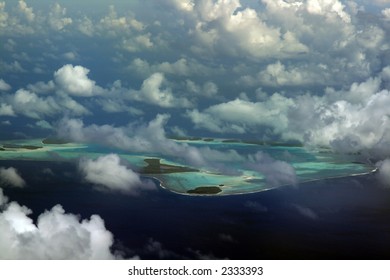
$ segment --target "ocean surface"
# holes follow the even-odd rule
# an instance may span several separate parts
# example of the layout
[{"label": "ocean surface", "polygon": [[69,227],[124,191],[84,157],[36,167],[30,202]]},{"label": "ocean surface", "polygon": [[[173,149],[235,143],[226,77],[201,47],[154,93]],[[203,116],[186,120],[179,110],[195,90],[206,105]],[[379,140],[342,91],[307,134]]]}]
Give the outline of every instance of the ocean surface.
[{"label": "ocean surface", "polygon": [[[50,154],[51,158],[27,156],[11,159],[1,158],[0,167],[16,167],[28,185],[22,189],[3,187],[5,195],[12,200],[33,210],[32,218],[36,219],[38,215],[57,204],[61,204],[68,213],[79,214],[82,219],[98,214],[103,218],[107,229],[113,233],[115,240],[114,250],[120,251],[124,257],[138,256],[142,259],[200,259],[204,258],[233,259],[388,259],[390,255],[390,190],[379,186],[373,173],[356,176],[344,174],[335,178],[318,178],[313,181],[302,182],[295,186],[284,186],[265,191],[238,195],[196,196],[182,195],[160,187],[153,191],[145,191],[139,196],[133,196],[120,193],[97,191],[93,186],[82,179],[77,169],[77,161],[72,153],[76,153],[77,149],[70,149]],[[101,150],[95,155],[97,147],[89,147],[89,153],[94,156],[113,150]],[[69,156],[70,160],[66,161],[57,159],[59,155],[63,157]],[[277,153],[282,151],[276,150],[273,156],[277,159]],[[159,185],[160,181],[154,180],[155,184]]]}]

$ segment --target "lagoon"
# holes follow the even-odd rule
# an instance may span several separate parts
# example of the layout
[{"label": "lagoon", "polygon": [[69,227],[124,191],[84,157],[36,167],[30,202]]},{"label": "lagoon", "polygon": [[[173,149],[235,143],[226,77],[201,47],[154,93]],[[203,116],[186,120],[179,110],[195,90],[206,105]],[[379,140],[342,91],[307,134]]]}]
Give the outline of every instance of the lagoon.
[{"label": "lagoon", "polygon": [[[58,141],[52,143],[43,139],[32,139],[30,140],[16,140],[0,143],[0,160],[42,160],[65,161],[76,160],[82,157],[94,158],[111,153],[115,153],[128,162],[132,169],[136,170],[144,176],[158,179],[162,187],[176,193],[188,195],[230,195],[260,192],[279,187],[282,185],[270,185],[267,181],[265,175],[249,168],[245,162],[224,162],[225,166],[238,171],[234,174],[226,174],[208,167],[201,168],[188,165],[171,156],[151,154],[139,154],[89,143],[70,143]],[[355,155],[344,155],[336,154],[327,149],[311,149],[304,147],[288,145],[267,145],[256,143],[250,143],[220,140],[216,139],[203,139],[187,140],[174,140],[196,147],[207,147],[222,152],[234,150],[245,158],[258,152],[266,153],[274,159],[286,162],[294,168],[299,183],[330,178],[353,176],[373,172],[376,167],[363,162],[358,162]]]}]

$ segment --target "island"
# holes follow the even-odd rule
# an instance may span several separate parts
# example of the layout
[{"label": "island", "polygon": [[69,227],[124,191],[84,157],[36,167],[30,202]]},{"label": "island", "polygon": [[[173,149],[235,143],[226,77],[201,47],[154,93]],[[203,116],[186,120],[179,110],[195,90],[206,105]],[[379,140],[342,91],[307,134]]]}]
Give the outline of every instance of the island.
[{"label": "island", "polygon": [[174,165],[164,164],[161,163],[161,159],[157,158],[146,158],[148,159],[144,159],[144,160],[147,164],[148,165],[141,170],[141,174],[166,174],[173,173],[192,172],[196,172],[199,170],[183,166]]},{"label": "island", "polygon": [[44,144],[53,144],[57,145],[68,144],[69,142],[69,141],[62,139],[53,137],[49,137],[42,140],[43,145]]},{"label": "island", "polygon": [[[309,181],[338,177],[362,175],[371,173],[376,168],[367,161],[363,161],[359,154],[337,154],[328,149],[312,149],[289,143],[282,143],[270,142],[266,143],[232,139],[198,138],[189,137],[185,140],[174,140],[199,148],[206,147],[221,153],[234,151],[240,155],[242,160],[228,160],[220,161],[216,160],[216,165],[192,166],[174,155],[170,155],[154,153],[133,153],[128,150],[105,146],[94,143],[74,143],[53,137],[49,137],[45,139],[32,139],[10,140],[0,144],[0,160],[26,160],[59,161],[77,162],[77,160],[84,157],[94,159],[111,153],[116,154],[124,161],[128,162],[132,169],[143,176],[158,179],[161,187],[175,193],[186,195],[234,195],[265,191],[289,184],[283,181],[278,185],[269,185],[266,175],[248,165],[246,159],[249,155],[254,155],[260,151],[276,161],[282,161],[294,168],[298,182],[303,183]],[[233,170],[236,172],[224,172],[225,169],[229,171]],[[213,167],[222,165],[222,169]]]},{"label": "island", "polygon": [[43,146],[27,145],[10,144],[3,144],[2,146],[2,150],[4,151],[10,149],[23,149],[32,150],[41,149],[42,147]]},{"label": "island", "polygon": [[198,187],[194,189],[192,189],[187,191],[188,194],[194,194],[211,195],[217,194],[221,192],[222,192],[221,188],[220,188],[216,186],[200,186],[202,187]]}]

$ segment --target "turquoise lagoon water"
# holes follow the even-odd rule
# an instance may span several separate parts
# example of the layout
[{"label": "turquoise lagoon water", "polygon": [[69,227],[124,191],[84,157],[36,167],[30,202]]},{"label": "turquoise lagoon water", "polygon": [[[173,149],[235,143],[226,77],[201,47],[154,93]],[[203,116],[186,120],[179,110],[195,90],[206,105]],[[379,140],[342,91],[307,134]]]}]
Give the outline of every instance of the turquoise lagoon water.
[{"label": "turquoise lagoon water", "polygon": [[[199,148],[206,147],[223,152],[233,150],[246,158],[259,152],[266,153],[274,159],[284,161],[290,164],[294,167],[299,183],[329,178],[350,176],[372,172],[375,168],[371,165],[355,162],[354,155],[339,155],[325,149],[316,150],[303,147],[277,146],[225,142],[217,140],[211,141],[203,141],[179,141]],[[80,144],[76,143],[60,144],[43,144],[41,138],[32,140],[16,140],[0,143],[0,147],[5,144],[19,145],[21,147],[8,147],[0,152],[0,160],[72,160],[82,157],[95,158],[110,153],[115,153],[128,162],[135,168],[141,169],[147,165],[144,160],[148,158],[161,158],[161,163],[179,166],[186,166],[176,158],[153,154],[138,154],[94,144]],[[206,168],[195,172],[187,172],[164,174],[146,174],[158,179],[163,187],[174,192],[184,194],[189,190],[205,186],[218,186],[222,191],[217,195],[243,194],[262,191],[277,187],[268,185],[266,179],[263,174],[246,168],[246,162],[223,162],[228,167],[236,171],[234,175],[226,174]],[[39,149],[30,150],[22,147],[26,145],[42,147]]]}]

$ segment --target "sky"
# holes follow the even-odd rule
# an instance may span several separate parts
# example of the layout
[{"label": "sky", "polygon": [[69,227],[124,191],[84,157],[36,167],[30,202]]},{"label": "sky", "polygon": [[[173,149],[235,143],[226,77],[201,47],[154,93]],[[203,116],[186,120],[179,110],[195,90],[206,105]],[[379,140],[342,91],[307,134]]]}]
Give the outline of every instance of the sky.
[{"label": "sky", "polygon": [[389,139],[387,133],[388,121],[386,104],[390,102],[388,87],[390,82],[389,39],[390,10],[388,1],[340,1],[336,0],[282,1],[165,1],[161,2],[129,1],[100,2],[89,9],[90,2],[56,1],[47,6],[47,1],[5,1],[0,4],[0,35],[2,39],[0,65],[0,115],[2,129],[12,133],[1,138],[30,137],[32,133],[44,135],[57,133],[58,122],[77,120],[87,124],[110,125],[116,128],[127,126],[131,123],[146,124],[163,115],[167,120],[163,127],[167,134],[177,136],[192,135],[243,138],[261,140],[298,141],[308,145],[325,145],[337,150],[352,152],[363,149],[381,155],[381,148]]},{"label": "sky", "polygon": [[[184,162],[197,166],[216,166],[215,162],[242,160],[236,153],[223,154],[210,150],[199,150],[171,141],[169,136],[194,136],[288,142],[299,142],[308,147],[326,146],[339,153],[360,153],[380,168],[380,179],[387,185],[390,181],[386,171],[390,169],[390,109],[390,0],[369,0],[264,0],[252,1],[238,0],[96,1],[22,1],[0,1],[0,140],[55,136],[64,137],[74,141],[95,142],[137,152],[154,152],[169,156],[178,155]],[[80,163],[80,170],[90,182],[103,179],[98,177],[101,164],[113,166],[114,173],[131,185],[140,183],[139,175],[125,168],[114,154],[95,161],[85,160]],[[22,187],[25,183],[18,175],[17,170],[1,168],[0,177],[18,187]],[[60,206],[49,211],[45,217],[65,214]],[[121,190],[122,184],[107,186]],[[148,182],[141,182],[148,188],[153,188]],[[15,207],[27,215],[28,210]],[[7,203],[2,193],[0,202]],[[87,223],[101,223],[92,219]]]}]

